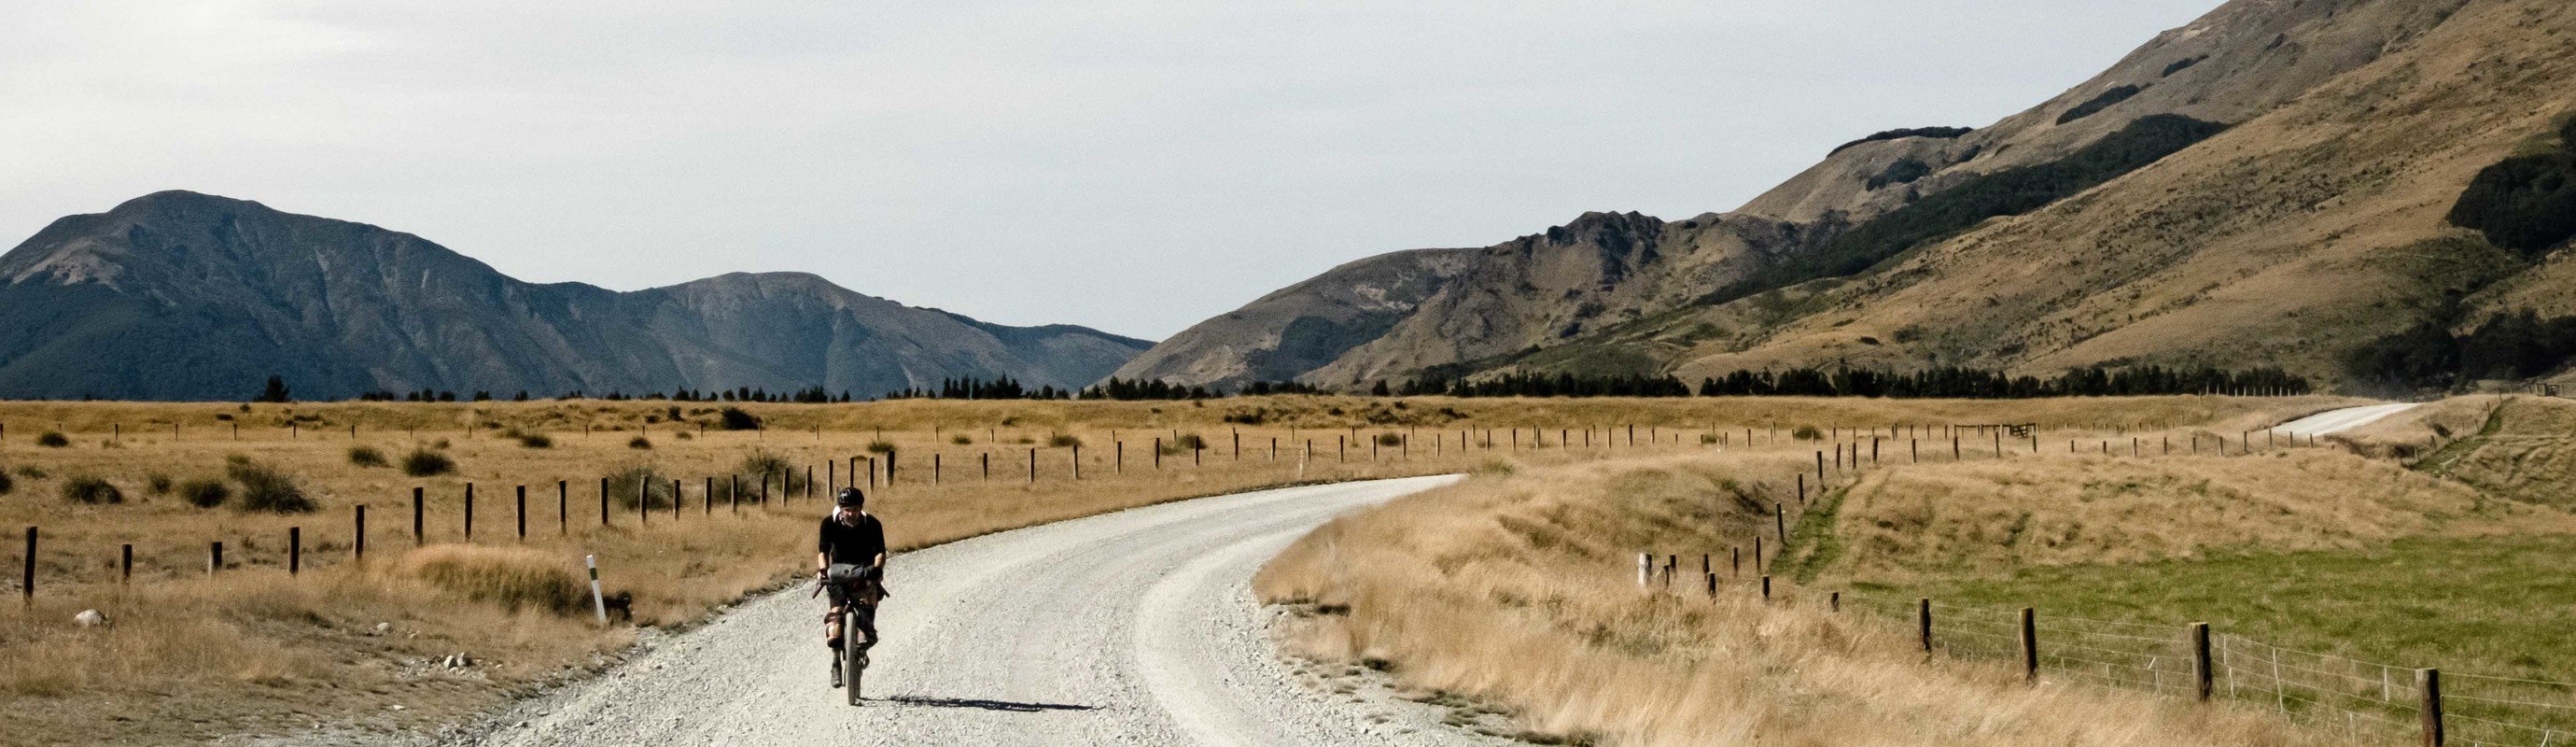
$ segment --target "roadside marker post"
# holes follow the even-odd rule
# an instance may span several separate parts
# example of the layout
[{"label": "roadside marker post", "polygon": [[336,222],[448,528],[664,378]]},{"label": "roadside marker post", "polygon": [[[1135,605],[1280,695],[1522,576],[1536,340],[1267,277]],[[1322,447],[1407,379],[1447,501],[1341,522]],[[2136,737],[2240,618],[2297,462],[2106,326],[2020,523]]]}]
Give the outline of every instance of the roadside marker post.
[{"label": "roadside marker post", "polygon": [[605,614],[604,598],[602,594],[595,554],[585,555],[585,564],[588,573],[590,590],[594,601],[595,618],[597,623],[604,626],[607,622]]}]

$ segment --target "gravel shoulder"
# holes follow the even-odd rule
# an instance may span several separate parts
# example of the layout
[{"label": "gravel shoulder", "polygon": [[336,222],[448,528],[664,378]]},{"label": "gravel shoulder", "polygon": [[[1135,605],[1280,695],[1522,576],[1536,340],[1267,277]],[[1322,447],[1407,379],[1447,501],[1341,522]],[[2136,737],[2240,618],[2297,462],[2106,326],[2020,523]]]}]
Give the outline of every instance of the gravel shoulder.
[{"label": "gravel shoulder", "polygon": [[888,601],[862,707],[849,707],[827,683],[828,659],[819,639],[821,606],[802,585],[748,601],[708,624],[651,643],[600,676],[523,702],[447,742],[500,747],[604,743],[822,745],[906,744],[1002,745],[1125,744],[1303,745],[1363,743],[1401,745],[1508,744],[1441,723],[1448,709],[1397,699],[1382,684],[1324,683],[1276,654],[1269,631],[1277,611],[1262,608],[1249,592],[1249,576],[1287,543],[1337,514],[1450,483],[1456,477],[1427,477],[1278,489],[1154,506],[980,537],[902,555],[890,563]]}]

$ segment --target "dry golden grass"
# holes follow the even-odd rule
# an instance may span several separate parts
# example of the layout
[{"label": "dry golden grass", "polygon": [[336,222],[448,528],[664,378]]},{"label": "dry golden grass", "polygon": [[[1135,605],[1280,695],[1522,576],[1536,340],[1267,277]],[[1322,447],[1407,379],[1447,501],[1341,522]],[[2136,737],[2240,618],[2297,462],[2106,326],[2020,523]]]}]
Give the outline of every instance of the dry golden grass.
[{"label": "dry golden grass", "polygon": [[2491,528],[2498,522],[2549,523],[2576,530],[2576,523],[2558,511],[2482,500],[2472,488],[2407,470],[2394,462],[2366,459],[2335,448],[2292,448],[2251,456],[2108,457],[2089,455],[1901,467],[1869,474],[1841,498],[1834,534],[1842,546],[1838,558],[1812,569],[1839,576],[1894,582],[1921,574],[1973,573],[2080,563],[2127,563],[2202,556],[2210,551],[2251,548],[2282,550],[2366,547],[2400,537]]},{"label": "dry golden grass", "polygon": [[[900,549],[1161,501],[1283,484],[1463,470],[1505,452],[1528,464],[1700,448],[1713,427],[1740,452],[1744,434],[1797,462],[1818,446],[1786,437],[1801,425],[1847,436],[1852,428],[2014,422],[2120,429],[2156,422],[2264,424],[2336,404],[2341,400],[2194,397],[1986,402],[1744,398],[1672,400],[1493,400],[1278,397],[1205,402],[890,402],[847,405],[740,405],[769,423],[762,432],[716,430],[718,405],[630,402],[230,404],[0,403],[0,468],[13,470],[14,490],[0,499],[0,526],[43,527],[37,604],[0,613],[0,717],[14,726],[0,743],[194,741],[225,733],[293,730],[319,721],[426,730],[506,696],[608,660],[632,637],[626,627],[592,628],[585,601],[558,615],[561,574],[578,573],[582,555],[597,554],[609,592],[631,591],[639,624],[688,624],[727,602],[798,576],[825,490],[758,502],[760,480],[746,475],[738,512],[724,485],[759,454],[812,470],[817,484],[843,483],[849,461],[882,440],[900,454],[899,483],[870,492]],[[190,505],[178,488],[194,480],[229,481],[227,461],[237,455],[288,474],[319,509],[307,515],[241,511],[235,503],[211,509]],[[597,483],[603,474],[644,472],[681,480],[679,515],[658,495],[640,527],[622,484],[601,527]],[[72,475],[96,475],[122,491],[124,504],[82,506],[56,495]],[[397,465],[415,449],[444,454],[457,465],[451,474],[410,478]],[[413,553],[409,509],[411,489],[425,489],[427,549]],[[354,510],[368,506],[368,563],[351,563]],[[118,623],[105,631],[70,626],[71,613],[94,606]],[[1208,449],[1169,452],[1155,469],[1153,443],[1197,435]],[[288,528],[303,530],[302,576],[285,574]],[[463,494],[476,490],[475,549],[463,549]],[[118,548],[136,545],[135,583],[118,584]],[[483,662],[455,672],[423,663],[459,651]],[[516,487],[528,488],[528,538],[517,538]],[[224,542],[226,570],[206,576],[207,545]],[[353,447],[379,451],[391,466],[353,464]],[[45,430],[68,434],[64,448],[34,445]],[[1493,441],[1494,451],[1459,452],[1461,438]],[[532,449],[510,433],[545,435],[551,446]],[[1074,442],[1080,442],[1083,480],[1071,480]],[[1033,448],[1040,476],[1027,479]],[[707,478],[719,497],[708,511]],[[568,494],[558,515],[557,480]]]},{"label": "dry golden grass", "polygon": [[1264,600],[1309,606],[1291,641],[1315,656],[1389,666],[1405,682],[1428,693],[1455,693],[1504,704],[1533,732],[1624,745],[1741,744],[1832,745],[2287,745],[2332,743],[2285,727],[2267,717],[2226,708],[2205,709],[2051,681],[2031,688],[1997,667],[1923,660],[1904,629],[1868,616],[1825,613],[1815,599],[1782,586],[1783,601],[1763,605],[1746,581],[1730,580],[1713,601],[1694,588],[1647,595],[1636,588],[1633,553],[1654,548],[1691,551],[1728,547],[1769,529],[1768,504],[1785,499],[1781,486],[1811,465],[1794,454],[1633,458],[1489,475],[1330,523],[1267,565],[1254,582]]}]

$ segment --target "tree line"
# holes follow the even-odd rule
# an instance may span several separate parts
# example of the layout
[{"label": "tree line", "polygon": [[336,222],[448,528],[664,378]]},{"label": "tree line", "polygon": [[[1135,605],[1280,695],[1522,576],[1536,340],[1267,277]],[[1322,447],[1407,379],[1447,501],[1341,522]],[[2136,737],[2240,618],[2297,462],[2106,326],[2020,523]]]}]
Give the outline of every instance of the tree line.
[{"label": "tree line", "polygon": [[1414,379],[1392,389],[1381,383],[1372,394],[1439,395],[1462,397],[1593,397],[1782,396],[2007,399],[2076,396],[2133,396],[2193,394],[2242,394],[2297,395],[2314,391],[2308,380],[2277,368],[2229,369],[2143,366],[2118,369],[2095,367],[2070,369],[2053,377],[2012,376],[1996,370],[1948,367],[1901,373],[1869,368],[1794,368],[1783,370],[1739,370],[1723,376],[1704,378],[1695,390],[1676,377],[1639,375],[1585,376],[1570,374],[1511,374],[1475,379]]}]

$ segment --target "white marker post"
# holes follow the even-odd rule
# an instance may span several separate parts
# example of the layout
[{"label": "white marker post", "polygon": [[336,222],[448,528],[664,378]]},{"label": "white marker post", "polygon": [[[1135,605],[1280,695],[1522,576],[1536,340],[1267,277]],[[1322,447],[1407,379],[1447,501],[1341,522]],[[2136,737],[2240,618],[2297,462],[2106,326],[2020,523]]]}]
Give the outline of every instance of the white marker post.
[{"label": "white marker post", "polygon": [[599,580],[595,554],[585,556],[585,564],[588,571],[590,588],[593,597],[596,619],[601,626],[606,624],[604,601]]},{"label": "white marker post", "polygon": [[1650,588],[1652,569],[1652,553],[1640,553],[1638,557],[1638,582],[1641,589]]}]

